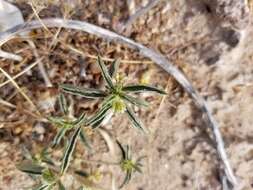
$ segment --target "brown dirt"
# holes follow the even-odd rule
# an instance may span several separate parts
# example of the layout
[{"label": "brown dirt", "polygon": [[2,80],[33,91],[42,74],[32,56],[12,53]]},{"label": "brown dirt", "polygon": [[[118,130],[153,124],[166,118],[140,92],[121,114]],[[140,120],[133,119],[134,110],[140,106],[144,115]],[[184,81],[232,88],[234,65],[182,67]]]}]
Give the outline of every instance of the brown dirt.
[{"label": "brown dirt", "polygon": [[[135,22],[130,31],[129,37],[159,51],[168,57],[176,65],[181,68],[193,84],[205,98],[212,109],[221,129],[230,161],[240,184],[238,189],[248,190],[253,189],[253,154],[252,137],[253,90],[252,41],[253,27],[251,23],[242,30],[237,30],[225,20],[219,20],[215,14],[204,1],[194,1],[178,0],[161,3]],[[131,128],[127,120],[122,116],[115,117],[105,128],[111,136],[131,145],[136,156],[146,156],[143,174],[136,174],[133,179],[125,189],[134,190],[149,190],[153,189],[166,190],[207,189],[218,190],[222,188],[216,153],[212,147],[199,113],[196,109],[191,100],[172,78],[163,71],[153,65],[141,64],[137,65],[127,64],[121,66],[121,71],[128,75],[128,82],[138,81],[146,71],[151,71],[151,84],[162,86],[167,89],[169,95],[163,98],[145,94],[152,105],[147,109],[135,109],[147,128],[151,131],[150,135],[146,136]],[[50,125],[42,123],[42,131],[36,119],[27,114],[23,109],[30,110],[29,106],[17,92],[12,85],[8,84],[0,90],[0,97],[17,106],[16,109],[0,106],[0,120],[12,122],[0,124],[0,190],[19,190],[24,189],[34,183],[27,175],[23,174],[16,169],[15,165],[21,158],[21,147],[25,146],[36,153],[36,147],[46,145],[54,135],[55,129]],[[17,82],[37,105],[41,105],[39,110],[45,114],[54,114],[54,106],[48,105],[49,100],[54,105],[57,92],[57,84],[66,82],[89,87],[98,87],[102,85],[98,69],[94,64],[95,59],[83,58],[60,43],[58,43],[49,51],[49,45],[52,39],[51,35],[42,30],[36,30],[33,34],[38,36],[33,39],[40,55],[45,57],[45,63],[54,87],[46,88],[42,79],[36,68],[30,73],[18,78]],[[128,16],[127,4],[122,1],[112,0],[104,1],[78,2],[71,15],[66,15],[66,9],[63,4],[56,3],[50,4],[45,3],[45,7],[39,14],[41,18],[56,16],[88,21],[113,30],[117,30],[117,24]],[[136,60],[143,60],[136,52],[117,44],[109,43],[90,35],[75,31],[61,30],[58,38],[65,43],[73,46],[87,53],[95,55],[97,48],[106,57]],[[28,59],[22,64],[12,61],[0,59],[0,66],[13,76],[35,60],[34,56],[28,45],[20,39],[14,39],[3,46],[4,50],[11,52],[22,50],[19,54]],[[108,160],[112,161],[118,159],[118,154],[112,155],[101,136],[97,132],[89,136],[95,151],[90,155],[80,146],[75,156],[77,166],[84,156],[91,160]],[[93,103],[83,99],[76,99],[78,103],[75,108],[77,114],[81,109],[91,112],[97,107],[97,102]],[[31,9],[26,1],[16,1],[17,5],[21,10],[26,20],[33,18]],[[117,175],[117,184],[123,177],[118,168],[96,164],[93,168],[103,172],[110,169]],[[100,182],[106,188],[110,189],[110,181],[107,174]],[[80,76],[80,68],[86,68],[86,77]],[[0,82],[6,81],[4,76],[0,75]],[[136,1],[137,7],[142,1]],[[58,29],[52,29],[54,35]],[[59,150],[54,156],[60,156]]]}]

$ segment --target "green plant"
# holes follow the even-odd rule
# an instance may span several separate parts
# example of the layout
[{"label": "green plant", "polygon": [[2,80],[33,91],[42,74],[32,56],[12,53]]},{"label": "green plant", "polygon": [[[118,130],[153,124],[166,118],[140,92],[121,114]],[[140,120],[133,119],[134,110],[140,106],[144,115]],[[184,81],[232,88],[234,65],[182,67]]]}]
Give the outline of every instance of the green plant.
[{"label": "green plant", "polygon": [[83,97],[87,98],[98,99],[102,99],[101,107],[99,111],[92,117],[88,120],[87,124],[92,126],[92,128],[99,127],[101,123],[105,120],[106,117],[111,118],[112,114],[122,113],[126,113],[135,128],[144,129],[141,123],[135,115],[132,109],[129,105],[144,106],[148,106],[147,102],[130,95],[130,93],[138,93],[147,91],[154,92],[165,95],[166,94],[163,90],[153,87],[146,85],[124,85],[123,77],[117,73],[118,68],[120,61],[116,60],[113,62],[108,70],[99,55],[98,60],[98,64],[102,72],[102,76],[106,83],[106,88],[104,91],[96,89],[81,88],[71,85],[61,85],[60,87],[64,92]]},{"label": "green plant", "polygon": [[125,177],[123,182],[120,186],[119,188],[121,188],[130,181],[133,173],[137,171],[137,172],[142,173],[141,167],[142,167],[141,161],[143,157],[139,157],[136,161],[133,161],[130,148],[129,145],[123,146],[121,144],[118,140],[117,143],[121,151],[122,157],[120,163],[121,168],[125,173]]},{"label": "green plant", "polygon": [[[83,113],[76,117],[71,116],[66,98],[62,93],[59,96],[59,105],[62,115],[59,117],[52,116],[48,117],[48,121],[53,125],[57,127],[57,133],[51,145],[40,153],[33,156],[32,155],[26,156],[27,159],[22,163],[17,166],[21,171],[25,172],[34,177],[39,179],[40,183],[36,190],[49,190],[57,188],[60,190],[65,190],[62,180],[65,174],[69,169],[73,173],[90,180],[92,175],[82,171],[78,170],[71,166],[71,159],[79,137],[88,149],[92,149],[84,129],[91,127],[93,129],[99,127],[108,121],[115,114],[125,113],[128,117],[134,127],[146,131],[139,119],[137,118],[132,109],[132,106],[148,106],[147,102],[132,95],[131,93],[138,93],[146,91],[155,92],[161,94],[166,94],[163,90],[153,87],[145,85],[129,85],[125,84],[124,79],[121,75],[117,73],[120,61],[116,60],[112,63],[108,70],[100,57],[98,57],[98,64],[101,70],[102,76],[106,83],[105,90],[94,89],[77,87],[72,85],[66,84],[59,85],[62,92],[91,99],[97,99],[101,100],[100,109],[95,113],[88,117]],[[125,178],[119,188],[121,188],[129,182],[134,172],[141,172],[141,157],[135,161],[133,161],[129,145],[123,146],[120,142],[116,141],[121,151],[122,157],[120,161],[114,164],[119,166],[125,174]],[[53,152],[61,142],[64,142],[65,146],[60,164],[55,164],[55,162],[50,156],[50,151]],[[85,187],[86,183],[80,189]]]}]

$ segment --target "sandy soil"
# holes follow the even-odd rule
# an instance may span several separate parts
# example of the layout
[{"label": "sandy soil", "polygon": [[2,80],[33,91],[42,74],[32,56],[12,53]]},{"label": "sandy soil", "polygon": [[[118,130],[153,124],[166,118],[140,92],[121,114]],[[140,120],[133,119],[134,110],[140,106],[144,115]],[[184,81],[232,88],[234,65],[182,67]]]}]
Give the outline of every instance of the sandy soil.
[{"label": "sandy soil", "polygon": [[[253,27],[251,23],[241,26],[239,20],[228,20],[219,18],[207,1],[183,0],[162,2],[135,22],[130,31],[125,34],[137,41],[156,49],[168,57],[176,65],[181,68],[194,86],[206,100],[219,124],[225,143],[227,152],[232,166],[239,181],[239,189],[248,190],[253,189],[253,138],[252,134],[253,112],[253,68],[252,64],[253,42]],[[150,83],[166,88],[169,95],[163,98],[145,94],[152,106],[147,109],[135,109],[147,128],[151,131],[150,135],[146,136],[129,127],[129,122],[122,116],[116,117],[104,128],[111,136],[131,145],[136,156],[146,156],[143,174],[137,174],[125,189],[134,190],[182,190],[186,189],[207,190],[217,190],[222,189],[221,177],[218,168],[219,163],[214,149],[211,145],[208,133],[198,111],[192,101],[170,76],[159,68],[148,64],[132,65],[122,65],[121,70],[127,74],[130,82],[140,79],[142,74],[148,71],[152,74]],[[17,109],[0,108],[0,119],[15,121],[15,123],[0,124],[0,190],[19,190],[24,189],[34,183],[27,175],[23,174],[16,169],[15,165],[21,158],[21,147],[25,146],[34,151],[35,147],[45,145],[52,138],[55,131],[53,127],[42,122],[41,127],[36,120],[23,113],[21,107],[30,108],[16,92],[10,83],[1,89],[0,96],[13,104],[18,106]],[[36,69],[28,75],[20,77],[17,81],[24,89],[45,114],[53,113],[52,104],[48,105],[49,97],[54,105],[58,82],[72,82],[79,85],[98,86],[102,85],[97,67],[93,65],[94,59],[84,59],[60,44],[56,44],[50,51],[48,47],[52,37],[41,30],[36,30],[43,37],[33,39],[41,56],[46,56],[47,69],[55,87],[46,88]],[[74,7],[73,14],[65,17],[88,21],[113,30],[117,30],[117,23],[128,16],[127,5],[119,1],[111,1],[91,2],[85,1]],[[95,37],[80,32],[62,30],[58,37],[66,43],[74,46],[87,53],[95,54],[97,48],[107,57],[120,57],[124,59],[140,60],[141,58],[137,53],[117,44],[106,43]],[[113,160],[118,158],[118,154],[112,154],[98,132],[90,136],[94,151],[91,155],[79,147],[75,156],[79,161],[85,154],[89,159]],[[20,40],[13,40],[4,45],[4,49],[13,52],[22,49],[21,54],[29,59],[26,65],[34,60],[34,56],[25,43]],[[40,17],[63,16],[67,11],[57,3],[49,5],[39,13]],[[25,65],[1,59],[0,66],[4,68],[12,75],[20,71]],[[17,5],[22,11],[26,20],[32,18],[32,11],[26,1],[18,1]],[[79,103],[75,110],[85,109],[92,112],[97,103],[91,103],[79,98]],[[112,170],[117,176],[117,183],[123,177],[119,170],[111,166],[95,165],[100,171]],[[110,181],[107,175],[99,182],[109,188]],[[83,63],[87,71],[86,78],[80,76],[80,69]],[[141,1],[136,1],[136,8],[140,5]],[[0,81],[4,81],[4,77],[0,75]]]}]

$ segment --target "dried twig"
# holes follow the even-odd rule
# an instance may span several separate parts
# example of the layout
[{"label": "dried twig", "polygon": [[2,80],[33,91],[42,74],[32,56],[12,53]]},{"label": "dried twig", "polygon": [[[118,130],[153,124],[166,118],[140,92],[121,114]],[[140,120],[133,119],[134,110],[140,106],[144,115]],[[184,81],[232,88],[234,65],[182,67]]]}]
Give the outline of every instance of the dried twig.
[{"label": "dried twig", "polygon": [[34,2],[32,1],[30,2],[29,3],[29,4],[31,7],[35,16],[39,21],[43,27],[47,32],[50,32],[46,25],[44,24],[39,15],[39,12],[41,11],[37,11],[34,5]]},{"label": "dried twig", "polygon": [[[107,40],[116,42],[117,43],[122,43],[133,49],[137,50],[142,55],[149,58],[162,68],[167,72],[172,75],[183,88],[188,92],[190,96],[194,99],[195,103],[203,113],[203,118],[206,123],[211,129],[216,147],[217,152],[222,163],[222,167],[224,167],[224,171],[226,175],[227,180],[235,187],[237,185],[237,181],[235,177],[232,169],[230,165],[224,148],[224,144],[219,128],[210,111],[205,101],[204,100],[193,87],[192,85],[184,75],[184,74],[162,55],[154,50],[146,47],[139,43],[110,31],[89,23],[81,21],[58,19],[60,18],[54,18],[50,19],[44,19],[43,22],[47,27],[56,27],[61,26],[65,28],[74,29],[84,31],[90,34],[93,34]],[[3,33],[0,33],[0,45],[4,43],[7,40],[15,35],[25,31],[29,31],[29,30],[43,27],[40,21],[31,21],[13,28]]]},{"label": "dried twig", "polygon": [[140,8],[132,15],[128,18],[128,20],[123,23],[119,24],[121,25],[119,31],[121,33],[125,30],[129,28],[135,21],[137,19],[148,12],[150,10],[154,7],[160,2],[163,0],[150,0],[145,6]]},{"label": "dried twig", "polygon": [[[19,73],[12,77],[13,81],[14,80],[19,77],[21,76],[32,69],[34,67],[41,61],[44,59],[42,58],[40,58],[40,59],[30,65],[23,70]],[[10,82],[12,81],[8,79],[9,80],[7,80],[4,82],[0,84],[0,88],[1,88]]]},{"label": "dried twig", "polygon": [[11,108],[16,108],[16,106],[0,98],[0,104],[2,104],[4,106]]},{"label": "dried twig", "polygon": [[[47,87],[52,87],[52,84],[49,78],[44,65],[41,61],[39,61],[38,66],[40,72],[45,83]],[[37,9],[35,8],[33,0],[29,3],[32,9],[35,16],[40,22],[43,27],[47,32],[51,33],[47,27],[46,26],[41,19],[39,15],[39,12],[43,9],[39,10],[35,10]],[[27,41],[30,46],[31,47],[36,58],[39,59],[39,55],[35,45],[33,41],[29,39],[27,39]]]},{"label": "dried twig", "polygon": [[18,91],[27,101],[32,107],[33,108],[34,108],[38,115],[42,115],[40,113],[33,102],[32,101],[23,91],[14,80],[9,74],[0,67],[0,71],[6,76],[15,87]]},{"label": "dried twig", "polygon": [[19,61],[19,62],[23,60],[23,58],[21,56],[7,52],[6,52],[2,50],[0,50],[0,57],[13,60],[18,61]]},{"label": "dried twig", "polygon": [[53,86],[49,78],[43,63],[42,62],[39,55],[35,45],[33,41],[29,39],[27,41],[30,46],[31,47],[34,54],[36,58],[39,62],[38,63],[38,67],[44,81],[46,86],[48,87],[52,87]]}]

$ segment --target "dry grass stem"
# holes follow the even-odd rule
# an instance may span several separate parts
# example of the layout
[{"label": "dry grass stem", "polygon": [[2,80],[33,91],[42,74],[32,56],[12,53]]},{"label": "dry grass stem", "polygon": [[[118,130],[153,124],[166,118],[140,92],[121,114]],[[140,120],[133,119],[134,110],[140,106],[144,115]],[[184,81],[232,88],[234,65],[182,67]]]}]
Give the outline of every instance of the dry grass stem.
[{"label": "dry grass stem", "polygon": [[0,57],[7,59],[16,60],[14,61],[19,61],[19,62],[23,60],[23,58],[21,56],[7,52],[6,52],[2,50],[0,50]]},{"label": "dry grass stem", "polygon": [[[21,76],[32,69],[34,67],[41,61],[44,59],[42,58],[40,58],[40,59],[26,67],[24,70],[12,77],[13,81],[14,80]],[[0,84],[0,88],[1,88],[7,84],[11,82],[11,80],[9,79],[4,82]]]},{"label": "dry grass stem", "polygon": [[0,67],[0,70],[10,81],[18,91],[27,101],[32,107],[33,108],[34,108],[37,113],[37,114],[41,115],[40,113],[33,102],[32,101],[23,91],[11,76],[5,71]]},{"label": "dry grass stem", "polygon": [[38,53],[35,45],[33,41],[28,39],[27,41],[30,46],[32,49],[35,56],[38,61],[38,67],[41,74],[45,83],[46,87],[51,87],[53,86],[49,78],[43,63],[42,62]]}]

